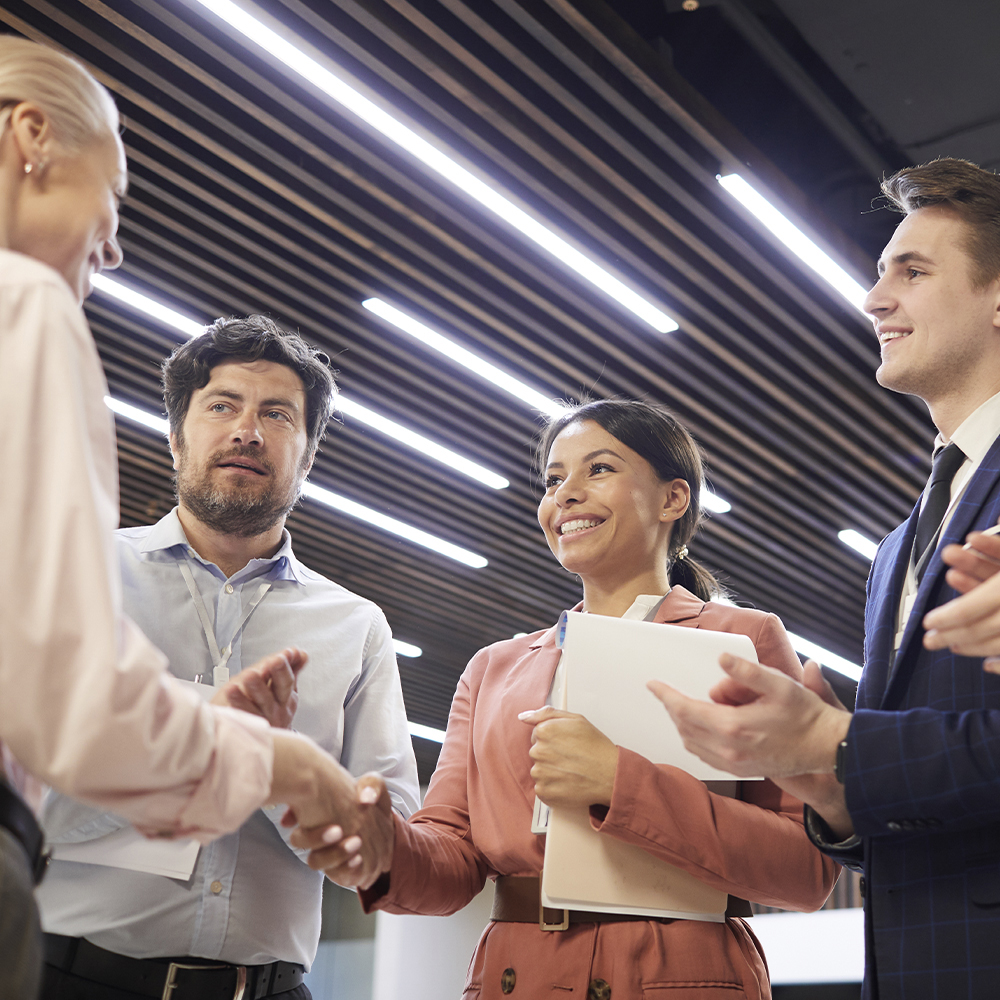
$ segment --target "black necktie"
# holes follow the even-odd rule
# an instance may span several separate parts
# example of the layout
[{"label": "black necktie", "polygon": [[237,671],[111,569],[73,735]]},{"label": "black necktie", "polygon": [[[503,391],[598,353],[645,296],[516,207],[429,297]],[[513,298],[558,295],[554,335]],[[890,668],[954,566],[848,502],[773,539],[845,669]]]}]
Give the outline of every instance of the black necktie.
[{"label": "black necktie", "polygon": [[914,556],[918,581],[922,578],[924,568],[929,556],[928,548],[934,546],[945,514],[950,504],[951,486],[954,476],[967,457],[956,444],[952,443],[943,448],[934,458],[932,471],[926,490],[926,500],[918,516],[914,547]]}]

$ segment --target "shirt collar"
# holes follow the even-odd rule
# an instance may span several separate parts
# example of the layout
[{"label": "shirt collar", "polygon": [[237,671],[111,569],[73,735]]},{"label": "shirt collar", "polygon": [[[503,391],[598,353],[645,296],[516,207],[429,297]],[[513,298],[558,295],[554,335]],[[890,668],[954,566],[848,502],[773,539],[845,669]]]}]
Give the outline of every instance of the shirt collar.
[{"label": "shirt collar", "polygon": [[[646,614],[652,605],[660,602],[654,620],[655,622],[676,624],[685,621],[697,619],[707,604],[680,585],[671,588],[663,598],[653,595],[641,595],[626,613],[627,615],[641,604]],[[528,646],[533,649],[555,645],[559,622],[539,634]],[[574,611],[581,611],[583,606],[582,601],[569,610]]]},{"label": "shirt collar", "polygon": [[935,450],[950,443],[956,443],[973,466],[978,466],[995,440],[1000,436],[1000,392],[985,401],[961,423],[949,440],[939,433],[935,440]]},{"label": "shirt collar", "polygon": [[[291,580],[300,584],[305,583],[302,568],[292,550],[290,534],[286,527],[282,533],[281,545],[273,556],[265,559],[252,559],[239,575],[248,573],[253,576],[269,575],[273,579]],[[140,549],[142,554],[177,549],[172,555],[179,559],[189,548],[189,544],[175,506],[170,512],[153,525]],[[201,559],[192,549],[193,558]]]}]

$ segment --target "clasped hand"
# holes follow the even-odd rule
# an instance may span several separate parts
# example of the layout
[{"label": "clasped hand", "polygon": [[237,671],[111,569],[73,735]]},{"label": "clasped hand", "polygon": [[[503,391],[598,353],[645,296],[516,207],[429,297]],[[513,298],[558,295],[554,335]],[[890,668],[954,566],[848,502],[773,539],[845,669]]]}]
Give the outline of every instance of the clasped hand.
[{"label": "clasped hand", "polygon": [[[281,823],[286,826],[297,826],[289,838],[294,847],[311,850],[307,864],[345,886],[367,888],[392,864],[393,826],[390,795],[380,774],[367,774],[356,780],[343,767],[308,738],[289,733],[276,738],[275,777],[288,806]],[[290,648],[266,657],[237,674],[217,691],[211,703],[239,709],[264,717],[274,729],[288,729],[298,707],[297,677],[309,658],[301,650]]]},{"label": "clasped hand", "polygon": [[611,805],[618,752],[616,745],[581,715],[546,707],[541,709],[520,714],[518,719],[533,727],[530,755],[534,763],[529,773],[535,782],[535,795],[548,806],[572,806]]},{"label": "clasped hand", "polygon": [[314,825],[300,823],[296,810],[290,808],[282,822],[287,826],[297,825],[289,840],[294,847],[311,851],[306,862],[310,867],[323,873],[333,881],[345,887],[367,889],[385,872],[391,868],[395,833],[391,799],[383,778],[378,773],[368,773],[354,782],[350,802],[339,807],[337,822]]}]

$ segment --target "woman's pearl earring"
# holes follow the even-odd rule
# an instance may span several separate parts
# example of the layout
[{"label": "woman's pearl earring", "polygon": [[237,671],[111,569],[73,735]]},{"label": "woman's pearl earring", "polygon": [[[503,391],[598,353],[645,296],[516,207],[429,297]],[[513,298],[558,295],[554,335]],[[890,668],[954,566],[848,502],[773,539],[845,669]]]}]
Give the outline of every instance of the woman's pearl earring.
[{"label": "woman's pearl earring", "polygon": [[29,174],[32,172],[33,166],[32,162],[26,162],[24,166],[24,173]]}]

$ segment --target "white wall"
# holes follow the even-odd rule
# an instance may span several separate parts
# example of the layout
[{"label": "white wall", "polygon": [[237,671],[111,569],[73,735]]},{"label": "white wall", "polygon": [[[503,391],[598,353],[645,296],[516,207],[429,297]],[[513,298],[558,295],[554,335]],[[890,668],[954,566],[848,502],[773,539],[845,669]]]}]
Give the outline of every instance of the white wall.
[{"label": "white wall", "polygon": [[486,889],[464,909],[448,917],[409,916],[377,912],[374,958],[373,1000],[460,1000],[468,965],[476,945],[488,922],[493,900],[493,883],[488,881]]},{"label": "white wall", "polygon": [[820,910],[813,913],[782,913],[760,914],[747,922],[764,947],[772,984],[844,983],[861,981],[864,967],[864,922],[862,908]]}]

